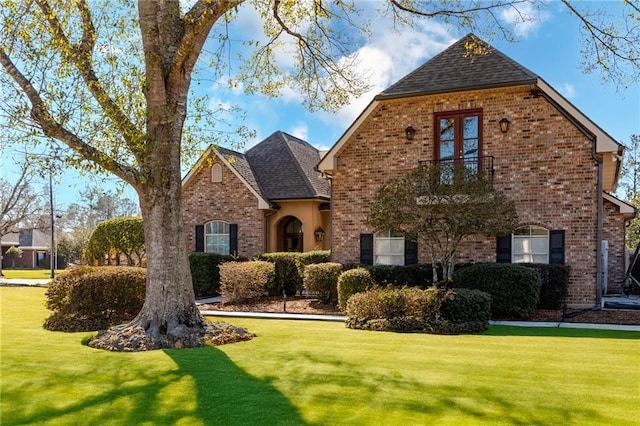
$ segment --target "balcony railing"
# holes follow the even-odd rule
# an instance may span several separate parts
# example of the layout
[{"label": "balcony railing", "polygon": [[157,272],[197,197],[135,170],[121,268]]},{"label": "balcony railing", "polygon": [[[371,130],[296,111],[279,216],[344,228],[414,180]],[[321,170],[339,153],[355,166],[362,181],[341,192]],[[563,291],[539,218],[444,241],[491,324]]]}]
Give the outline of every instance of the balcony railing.
[{"label": "balcony railing", "polygon": [[482,157],[472,157],[437,160],[422,160],[418,163],[424,167],[438,166],[440,169],[440,184],[451,184],[461,173],[462,170],[466,179],[473,179],[484,178],[492,185],[494,172],[493,166],[494,156],[484,156]]}]

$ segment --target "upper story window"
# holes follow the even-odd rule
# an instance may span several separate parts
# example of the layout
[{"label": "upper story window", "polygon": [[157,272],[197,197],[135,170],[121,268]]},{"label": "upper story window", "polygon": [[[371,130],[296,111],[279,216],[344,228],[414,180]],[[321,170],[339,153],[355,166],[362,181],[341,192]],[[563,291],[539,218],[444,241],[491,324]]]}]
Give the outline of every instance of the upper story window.
[{"label": "upper story window", "polygon": [[435,159],[441,162],[452,162],[455,160],[460,160],[480,157],[482,149],[482,110],[467,110],[469,111],[449,112],[436,114],[435,119],[436,120],[435,127],[436,134],[435,141]]},{"label": "upper story window", "polygon": [[230,255],[230,232],[229,223],[222,221],[213,221],[205,224],[204,230],[205,244],[205,252],[216,253],[223,255]]},{"label": "upper story window", "polygon": [[374,234],[374,264],[391,265],[405,265],[405,239],[404,234],[400,232],[381,231]]},{"label": "upper story window", "polygon": [[222,167],[220,164],[216,163],[211,168],[211,182],[214,183],[218,183],[222,182]]},{"label": "upper story window", "polygon": [[512,236],[512,244],[513,248],[512,253],[512,263],[549,263],[549,231],[544,228],[536,226],[527,226],[517,229]]}]

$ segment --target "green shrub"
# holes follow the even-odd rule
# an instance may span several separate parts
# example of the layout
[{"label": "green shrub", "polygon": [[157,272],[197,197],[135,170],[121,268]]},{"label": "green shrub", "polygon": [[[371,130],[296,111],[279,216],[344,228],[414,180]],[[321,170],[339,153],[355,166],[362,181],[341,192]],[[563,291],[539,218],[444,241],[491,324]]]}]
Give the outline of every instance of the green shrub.
[{"label": "green shrub", "polygon": [[193,252],[189,254],[189,260],[195,296],[198,298],[205,296],[216,296],[220,294],[220,278],[218,265],[226,261],[234,261],[239,260],[235,257],[222,255],[214,253]]},{"label": "green shrub", "polygon": [[425,264],[417,264],[415,265],[379,265],[367,266],[366,268],[370,273],[372,277],[378,285],[385,285],[390,284],[397,287],[409,286],[413,287],[417,287],[425,289],[433,285],[432,275],[432,269],[431,265]]},{"label": "green shrub", "polygon": [[297,261],[299,253],[293,252],[275,252],[271,253],[264,253],[258,256],[258,260],[270,262],[275,265],[275,278],[268,289],[268,294],[272,296],[279,296],[285,293],[291,296],[302,291],[303,285],[303,279],[298,270]]},{"label": "green shrub", "polygon": [[350,269],[343,272],[339,276],[337,285],[338,301],[338,307],[342,312],[346,309],[347,300],[354,294],[365,291],[373,287],[375,283],[370,273],[367,269],[359,267],[361,268]]},{"label": "green shrub", "polygon": [[259,297],[267,294],[267,290],[274,277],[275,264],[264,261],[249,261],[247,262],[227,262],[223,263],[218,266],[220,275],[220,292],[226,301],[237,302]]},{"label": "green shrub", "polygon": [[337,291],[337,286],[338,278],[342,270],[342,265],[339,263],[320,263],[307,265],[304,270],[304,276],[303,280],[305,289],[311,293],[317,293],[322,303],[337,303],[338,298]]},{"label": "green shrub", "polygon": [[425,332],[443,334],[476,333],[486,330],[490,316],[491,296],[481,291],[464,289],[456,290],[445,290],[434,287],[425,290],[407,287],[400,289],[390,286],[385,288],[375,287],[367,291],[355,294],[347,300],[347,327],[368,330],[406,332]]},{"label": "green shrub", "polygon": [[331,262],[330,250],[315,250],[307,252],[296,253],[296,265],[298,269],[298,272],[301,277],[304,277],[304,269],[306,265],[323,263],[327,263]]},{"label": "green shrub", "polygon": [[541,281],[540,294],[537,309],[560,309],[564,304],[568,290],[570,270],[569,265],[551,264],[523,263],[522,266],[534,269],[540,275]]},{"label": "green shrub", "polygon": [[454,288],[467,288],[481,290],[488,293],[492,296],[492,319],[525,320],[531,318],[535,312],[539,297],[541,282],[540,276],[532,269],[515,264],[482,263],[469,266],[454,273],[453,282]]},{"label": "green shrub", "polygon": [[90,331],[101,330],[133,319],[141,309],[144,302],[146,281],[146,269],[133,267],[83,267],[59,273],[50,284],[46,292],[47,298],[46,307],[54,312],[45,320],[44,327],[49,330],[62,331]]}]

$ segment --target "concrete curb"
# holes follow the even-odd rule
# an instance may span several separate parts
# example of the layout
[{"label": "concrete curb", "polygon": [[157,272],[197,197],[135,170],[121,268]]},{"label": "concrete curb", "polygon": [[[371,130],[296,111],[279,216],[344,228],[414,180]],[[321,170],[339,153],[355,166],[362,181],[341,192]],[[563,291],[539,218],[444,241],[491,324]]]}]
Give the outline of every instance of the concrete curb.
[{"label": "concrete curb", "polygon": [[[296,320],[322,321],[335,322],[345,322],[346,316],[332,315],[298,314],[284,313],[237,312],[229,311],[203,310],[199,312],[204,316],[213,316],[217,317],[267,319]],[[586,329],[630,331],[640,332],[640,326],[636,325],[603,324],[595,323],[579,323],[557,322],[509,321],[489,321],[489,325],[524,327],[553,328]]]},{"label": "concrete curb", "polygon": [[330,315],[304,314],[280,313],[241,312],[225,311],[201,310],[201,314],[205,316],[230,317],[238,317],[262,319],[273,319],[296,320],[324,321],[333,322],[344,322],[347,318],[344,316]]}]

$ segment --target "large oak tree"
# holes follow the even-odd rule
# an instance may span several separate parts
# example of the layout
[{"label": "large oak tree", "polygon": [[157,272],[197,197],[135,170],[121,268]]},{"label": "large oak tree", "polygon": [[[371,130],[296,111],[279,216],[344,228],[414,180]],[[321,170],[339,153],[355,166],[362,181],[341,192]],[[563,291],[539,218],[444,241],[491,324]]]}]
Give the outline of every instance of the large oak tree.
[{"label": "large oak tree", "polygon": [[[195,305],[181,215],[181,156],[191,146],[184,132],[193,72],[213,27],[219,28],[218,43],[229,41],[224,29],[244,2],[258,11],[263,22],[265,39],[245,44],[254,50],[239,74],[246,90],[276,96],[286,86],[303,94],[307,108],[336,109],[364,90],[363,76],[356,74],[354,48],[366,35],[367,23],[358,19],[357,2],[309,0],[202,0],[181,2],[177,0],[139,0],[136,11],[129,1],[45,0],[0,0],[0,58],[5,124],[11,131],[11,138],[31,144],[38,135],[67,147],[67,151],[52,143],[54,154],[67,164],[83,168],[100,167],[130,184],[137,192],[144,221],[148,271],[146,299],[141,312],[132,323],[112,330],[101,338],[105,341],[151,339],[159,346],[201,344],[205,325]],[[389,19],[400,25],[412,25],[416,19],[434,19],[486,37],[513,37],[499,14],[506,10],[517,14],[523,22],[537,18],[531,12],[545,3],[526,0],[456,0],[422,1],[392,0],[379,3],[379,19]],[[584,22],[586,47],[585,65],[605,70],[614,79],[623,71],[627,82],[638,79],[637,5],[626,1],[621,7],[628,9],[628,16],[612,26],[562,0]],[[284,42],[296,65],[283,70],[276,58]],[[211,48],[217,52],[211,65],[218,67],[225,63],[224,49]]]}]

